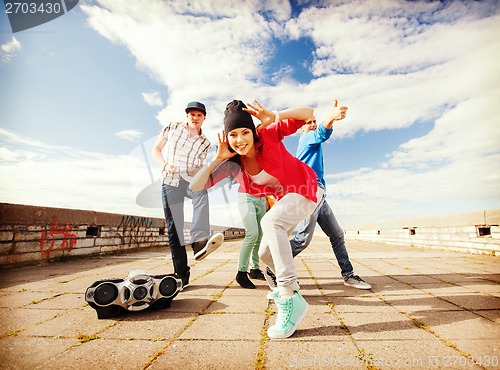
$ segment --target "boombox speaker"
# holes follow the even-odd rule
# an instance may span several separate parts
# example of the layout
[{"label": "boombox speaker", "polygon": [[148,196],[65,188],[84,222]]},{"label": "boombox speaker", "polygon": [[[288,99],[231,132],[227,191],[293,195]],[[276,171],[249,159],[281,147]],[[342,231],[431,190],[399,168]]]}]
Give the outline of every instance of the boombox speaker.
[{"label": "boombox speaker", "polygon": [[126,311],[140,311],[151,307],[155,309],[169,308],[173,299],[182,289],[182,281],[173,274],[157,275],[151,276],[147,274],[145,270],[133,270],[128,274],[127,278],[109,279],[94,282],[86,291],[85,298],[89,305],[97,311],[98,318],[101,319],[116,316]]}]

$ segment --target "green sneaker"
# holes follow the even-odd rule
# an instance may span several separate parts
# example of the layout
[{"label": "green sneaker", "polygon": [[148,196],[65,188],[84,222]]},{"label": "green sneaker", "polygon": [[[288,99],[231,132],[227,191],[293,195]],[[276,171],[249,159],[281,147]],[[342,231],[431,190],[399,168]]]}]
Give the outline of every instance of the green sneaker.
[{"label": "green sneaker", "polygon": [[288,338],[294,333],[300,323],[305,317],[307,313],[309,305],[299,293],[296,290],[291,298],[278,298],[274,300],[278,309],[278,312],[275,325],[269,327],[267,333],[270,338]]},{"label": "green sneaker", "polygon": [[274,300],[278,299],[280,295],[278,289],[273,289],[275,290],[271,290],[268,294],[267,292],[266,298],[270,300]]}]

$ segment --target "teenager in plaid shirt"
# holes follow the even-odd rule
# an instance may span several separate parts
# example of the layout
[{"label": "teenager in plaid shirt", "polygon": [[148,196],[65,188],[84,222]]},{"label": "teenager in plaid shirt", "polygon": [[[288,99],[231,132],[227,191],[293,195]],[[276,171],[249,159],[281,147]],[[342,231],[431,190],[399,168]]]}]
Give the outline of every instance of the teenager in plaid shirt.
[{"label": "teenager in plaid shirt", "polygon": [[216,233],[210,238],[209,209],[209,202],[207,190],[193,191],[189,189],[189,182],[191,178],[203,165],[211,144],[202,131],[202,125],[206,117],[206,109],[204,104],[195,101],[188,104],[186,108],[187,122],[179,122],[171,123],[163,127],[155,142],[152,152],[154,158],[162,167],[163,182],[162,189],[162,198],[170,249],[175,273],[182,279],[184,289],[189,285],[190,268],[188,262],[184,238],[184,198],[191,198],[193,206],[193,215],[190,233],[190,241],[196,261],[203,259],[222,244],[224,238],[221,233]]}]

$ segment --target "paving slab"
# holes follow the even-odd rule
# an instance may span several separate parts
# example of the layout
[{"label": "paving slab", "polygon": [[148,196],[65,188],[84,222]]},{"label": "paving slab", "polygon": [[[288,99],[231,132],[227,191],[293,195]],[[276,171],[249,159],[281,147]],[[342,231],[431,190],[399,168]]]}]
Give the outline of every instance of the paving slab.
[{"label": "paving slab", "polygon": [[254,369],[255,352],[257,354],[259,347],[259,341],[240,340],[230,341],[204,340],[178,340],[167,348],[155,361],[150,368],[155,370],[172,369],[184,369],[188,370],[211,369]]},{"label": "paving slab", "polygon": [[[460,367],[445,366],[447,361],[451,361],[454,356],[460,356],[455,350],[431,338],[428,340],[420,340],[417,347],[414,340],[393,340],[389,341],[369,340],[360,340],[356,342],[363,353],[366,360],[365,364],[378,369],[436,369],[453,368],[451,369],[467,368],[466,366]],[[476,365],[472,364],[470,369],[480,369]]]},{"label": "paving slab", "polygon": [[255,314],[252,313],[248,314],[206,314],[198,316],[186,330],[180,335],[180,339],[204,339],[226,341],[244,340],[252,338],[257,341],[260,337],[260,333],[265,317],[264,313]]},{"label": "paving slab", "polygon": [[266,353],[266,363],[269,369],[285,369],[296,368],[301,369],[322,368],[365,369],[364,363],[359,351],[355,344],[346,336],[343,340],[319,341],[308,341],[304,340],[298,341],[279,340],[271,341],[267,344]]},{"label": "paving slab", "polygon": [[153,356],[166,344],[161,341],[128,340],[128,339],[115,340],[103,339],[98,338],[81,344],[70,349],[40,365],[44,369],[122,369],[124,370],[141,369],[144,363],[148,363]]},{"label": "paving slab", "polygon": [[275,340],[267,337],[265,330],[276,321],[276,306],[265,297],[269,290],[265,281],[253,279],[256,289],[243,289],[235,281],[240,241],[225,242],[218,250],[202,261],[194,261],[189,253],[191,272],[190,286],[175,297],[170,308],[129,312],[116,317],[99,320],[96,313],[84,300],[85,291],[94,281],[115,277],[125,278],[130,270],[144,269],[151,274],[172,273],[169,251],[160,248],[107,256],[80,258],[43,265],[0,269],[0,365],[1,369],[74,369],[89,368],[112,369],[281,369],[298,368],[381,369],[412,368],[432,369],[457,368],[499,369],[500,354],[500,278],[498,257],[474,255],[386,244],[348,241],[347,246],[355,272],[372,285],[372,290],[361,290],[344,286],[339,268],[326,237],[317,234],[309,247],[297,257],[295,263],[302,294],[309,304],[309,313],[291,338]]},{"label": "paving slab", "polygon": [[61,338],[39,337],[14,336],[12,337],[4,337],[0,339],[0,351],[2,359],[2,369],[33,369],[57,357],[71,348],[79,344],[79,341],[75,338]]}]

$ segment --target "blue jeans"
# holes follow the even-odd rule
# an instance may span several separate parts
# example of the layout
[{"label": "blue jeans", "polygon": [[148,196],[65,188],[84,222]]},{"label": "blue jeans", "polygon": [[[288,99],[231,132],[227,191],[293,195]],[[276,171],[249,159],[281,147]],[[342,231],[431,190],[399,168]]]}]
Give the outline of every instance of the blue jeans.
[{"label": "blue jeans", "polygon": [[297,233],[290,243],[292,250],[293,258],[304,250],[311,242],[316,224],[317,222],[322,230],[329,238],[335,256],[341,270],[341,274],[345,279],[353,275],[353,268],[348,255],[345,245],[344,234],[335,217],[332,210],[326,201],[325,196],[323,196],[323,199],[313,214],[301,222],[296,229]]},{"label": "blue jeans", "polygon": [[192,199],[193,211],[193,216],[190,231],[190,243],[206,238],[210,237],[209,212],[209,202],[207,190],[193,191],[189,189],[189,184],[186,180],[181,179],[178,187],[162,184],[162,198],[169,244],[175,273],[185,276],[189,270],[187,255],[184,238],[184,200],[186,197]]}]

